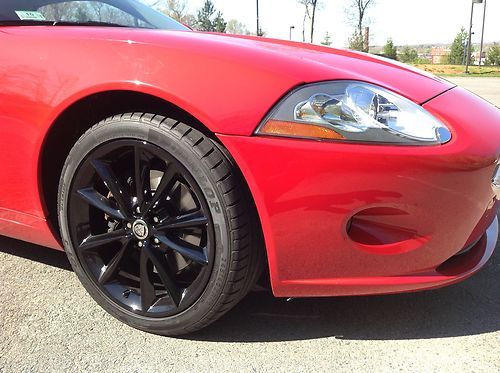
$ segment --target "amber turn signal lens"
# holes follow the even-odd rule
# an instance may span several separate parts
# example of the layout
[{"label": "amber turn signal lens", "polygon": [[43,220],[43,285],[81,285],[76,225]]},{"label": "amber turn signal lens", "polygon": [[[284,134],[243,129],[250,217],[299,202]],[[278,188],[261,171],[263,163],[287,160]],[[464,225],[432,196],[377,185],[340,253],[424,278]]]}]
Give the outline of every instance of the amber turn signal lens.
[{"label": "amber turn signal lens", "polygon": [[263,134],[305,138],[328,139],[345,139],[345,137],[334,131],[328,128],[311,124],[305,124],[293,122],[273,120],[269,120],[260,130],[259,133]]}]

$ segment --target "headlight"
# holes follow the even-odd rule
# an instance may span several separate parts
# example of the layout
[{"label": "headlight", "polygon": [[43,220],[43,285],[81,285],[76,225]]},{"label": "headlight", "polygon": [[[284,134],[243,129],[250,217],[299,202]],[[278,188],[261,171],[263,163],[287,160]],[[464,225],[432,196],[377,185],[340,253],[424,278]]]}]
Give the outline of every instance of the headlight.
[{"label": "headlight", "polygon": [[420,106],[403,97],[377,86],[361,82],[347,81],[332,82],[308,85],[293,92],[283,100],[257,130],[257,134],[279,136],[364,142],[417,144],[442,144],[448,142],[451,138],[451,133],[444,125]]}]

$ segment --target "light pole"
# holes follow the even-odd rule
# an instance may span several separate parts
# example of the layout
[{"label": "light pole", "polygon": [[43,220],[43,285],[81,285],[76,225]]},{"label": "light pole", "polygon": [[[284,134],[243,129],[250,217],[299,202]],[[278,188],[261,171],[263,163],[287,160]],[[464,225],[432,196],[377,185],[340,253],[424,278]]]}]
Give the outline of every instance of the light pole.
[{"label": "light pole", "polygon": [[482,32],[481,39],[480,56],[479,65],[481,66],[482,57],[483,53],[484,32],[485,26],[485,20],[486,10],[487,0],[484,0],[484,4],[483,19]]},{"label": "light pole", "polygon": [[257,30],[256,35],[259,36],[260,36],[260,28],[259,11],[259,0],[256,0],[257,17]]},{"label": "light pole", "polygon": [[295,26],[290,26],[290,31],[289,36],[290,34],[289,38],[291,42],[292,39],[292,30],[295,29]]},{"label": "light pole", "polygon": [[470,59],[471,49],[472,28],[473,24],[473,18],[474,4],[478,4],[483,3],[483,0],[472,0],[471,12],[470,25],[468,39],[467,53],[466,60],[466,68],[465,73],[468,74],[469,72]]}]

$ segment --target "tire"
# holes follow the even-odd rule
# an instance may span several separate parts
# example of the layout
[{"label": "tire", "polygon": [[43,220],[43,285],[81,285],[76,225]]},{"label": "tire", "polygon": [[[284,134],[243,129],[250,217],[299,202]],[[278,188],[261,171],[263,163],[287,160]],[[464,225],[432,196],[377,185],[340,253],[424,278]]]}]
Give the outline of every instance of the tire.
[{"label": "tire", "polygon": [[111,117],[90,128],[77,142],[66,160],[60,180],[58,198],[58,213],[63,243],[71,265],[82,284],[97,303],[113,316],[134,328],[161,335],[178,335],[194,332],[207,326],[218,319],[244,297],[256,281],[261,272],[263,254],[260,229],[247,187],[237,169],[216,143],[189,125],[162,116],[145,113],[128,113]]}]

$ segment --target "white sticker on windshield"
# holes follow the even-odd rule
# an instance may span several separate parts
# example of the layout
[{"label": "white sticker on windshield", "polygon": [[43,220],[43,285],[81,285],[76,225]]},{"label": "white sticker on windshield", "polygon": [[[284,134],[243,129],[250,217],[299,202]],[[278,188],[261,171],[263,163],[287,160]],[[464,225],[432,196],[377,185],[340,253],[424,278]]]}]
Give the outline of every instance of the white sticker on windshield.
[{"label": "white sticker on windshield", "polygon": [[45,19],[45,17],[40,12],[36,11],[15,11],[15,12],[20,19],[23,20],[27,20],[44,21]]}]

